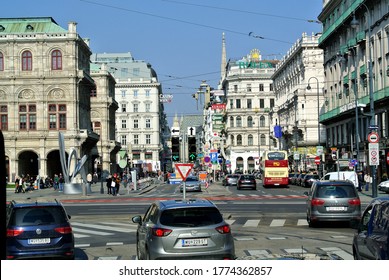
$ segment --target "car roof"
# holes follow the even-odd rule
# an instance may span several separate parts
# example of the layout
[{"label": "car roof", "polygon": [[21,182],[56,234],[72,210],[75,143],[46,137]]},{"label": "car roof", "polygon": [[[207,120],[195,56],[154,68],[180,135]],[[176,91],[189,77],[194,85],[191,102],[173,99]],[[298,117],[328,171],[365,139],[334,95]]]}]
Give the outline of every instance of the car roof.
[{"label": "car roof", "polygon": [[378,204],[385,203],[389,203],[389,196],[385,197],[381,197],[375,198],[369,203],[372,204]]},{"label": "car roof", "polygon": [[61,202],[55,199],[56,200],[44,198],[38,198],[30,199],[26,198],[28,199],[17,200],[13,200],[10,202],[13,206],[14,207],[21,207],[19,208],[26,207],[45,206],[62,206]]},{"label": "car roof", "polygon": [[170,209],[182,208],[195,207],[216,207],[215,204],[210,201],[206,199],[187,199],[183,200],[165,200],[157,201],[156,203],[159,207],[159,208],[163,210]]},{"label": "car roof", "polygon": [[316,181],[316,185],[350,185],[354,187],[354,186],[353,182],[352,182],[348,180],[319,180],[321,181]]}]

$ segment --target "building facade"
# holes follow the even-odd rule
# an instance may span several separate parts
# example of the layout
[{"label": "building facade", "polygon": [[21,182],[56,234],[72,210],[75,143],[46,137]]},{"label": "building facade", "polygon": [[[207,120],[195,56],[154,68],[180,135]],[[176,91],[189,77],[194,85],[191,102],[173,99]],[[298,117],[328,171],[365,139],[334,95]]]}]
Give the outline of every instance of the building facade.
[{"label": "building facade", "polygon": [[58,25],[52,18],[46,17],[38,18],[22,18],[0,19],[0,87],[1,129],[4,135],[5,141],[7,173],[9,180],[14,180],[16,176],[26,175],[35,176],[51,177],[62,172],[59,157],[59,131],[64,134],[66,148],[75,147],[80,157],[87,155],[88,159],[86,166],[89,172],[93,170],[92,152],[100,138],[91,125],[91,92],[96,89],[96,85],[90,74],[90,59],[91,51],[86,41],[81,38],[77,32],[76,23],[70,22],[67,30]]},{"label": "building facade", "polygon": [[308,35],[304,32],[301,38],[297,41],[277,65],[274,74],[271,76],[274,83],[275,99],[276,99],[275,107],[271,108],[272,124],[281,126],[282,132],[282,137],[278,138],[278,145],[281,150],[288,150],[293,168],[299,171],[304,171],[312,169],[318,169],[313,159],[318,155],[322,155],[317,153],[317,147],[324,145],[326,141],[325,130],[319,123],[319,116],[323,111],[324,102],[323,91],[324,81],[323,58],[323,50],[318,47],[318,40],[322,34],[316,34]]},{"label": "building facade", "polygon": [[368,144],[367,137],[370,132],[374,131],[378,133],[380,139],[379,144],[378,167],[377,177],[379,181],[383,174],[388,172],[388,165],[385,157],[389,151],[389,39],[389,0],[378,1],[364,0],[345,1],[333,0],[324,2],[323,9],[319,16],[319,20],[323,23],[323,34],[319,40],[319,47],[324,50],[324,70],[325,80],[324,89],[325,103],[324,112],[320,117],[320,122],[326,126],[327,144],[327,153],[331,149],[337,149],[340,158],[347,159],[354,159],[358,161],[357,170],[367,170],[369,166]]}]

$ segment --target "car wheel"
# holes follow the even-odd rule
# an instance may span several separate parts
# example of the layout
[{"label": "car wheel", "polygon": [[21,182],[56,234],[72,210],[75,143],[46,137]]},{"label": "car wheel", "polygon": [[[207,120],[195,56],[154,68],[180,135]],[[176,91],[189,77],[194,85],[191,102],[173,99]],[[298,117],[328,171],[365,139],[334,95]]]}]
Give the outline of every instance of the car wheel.
[{"label": "car wheel", "polygon": [[307,221],[310,228],[311,226],[311,228],[316,226],[316,223],[312,221],[310,217],[308,215],[307,217]]}]

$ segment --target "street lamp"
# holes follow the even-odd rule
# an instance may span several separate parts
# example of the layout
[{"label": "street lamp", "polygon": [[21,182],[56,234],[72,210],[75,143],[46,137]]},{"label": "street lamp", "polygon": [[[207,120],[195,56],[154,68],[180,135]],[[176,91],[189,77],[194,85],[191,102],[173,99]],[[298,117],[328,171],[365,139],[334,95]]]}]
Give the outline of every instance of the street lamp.
[{"label": "street lamp", "polygon": [[356,153],[355,151],[357,163],[355,166],[355,171],[357,171],[357,167],[359,158],[359,117],[358,109],[359,111],[358,104],[358,99],[357,84],[356,65],[355,60],[356,62],[356,50],[353,48],[351,48],[354,58],[354,66],[355,78],[353,87],[355,98],[355,122],[356,130],[355,135],[356,149]]},{"label": "street lamp", "polygon": [[[371,52],[372,52],[370,45],[371,33],[371,16],[369,8],[364,3],[360,3],[366,10],[368,28],[368,37],[366,43],[366,48],[368,51],[368,73],[369,91],[370,113],[370,128],[372,131],[376,131],[375,116],[374,100],[373,89],[373,85],[372,62],[372,56]],[[371,174],[373,179],[372,184],[372,197],[377,197],[376,173],[376,166],[371,164]],[[352,28],[356,28],[359,26],[359,22],[356,19],[354,14],[350,24]]]},{"label": "street lamp", "polygon": [[[320,115],[320,108],[319,91],[319,82],[318,78],[314,77],[310,77],[308,80],[308,84],[307,89],[310,90],[311,90],[311,87],[309,83],[311,79],[315,79],[317,83],[317,106],[318,124],[318,145],[319,147],[321,142],[320,135],[320,123],[319,119]],[[318,166],[318,171],[320,177],[321,173],[321,159],[320,162]]]}]

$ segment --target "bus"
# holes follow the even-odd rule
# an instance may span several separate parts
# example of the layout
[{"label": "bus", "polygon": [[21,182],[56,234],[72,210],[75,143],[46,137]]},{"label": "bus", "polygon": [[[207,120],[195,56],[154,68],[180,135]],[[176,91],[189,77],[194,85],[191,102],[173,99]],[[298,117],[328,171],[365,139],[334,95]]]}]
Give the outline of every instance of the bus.
[{"label": "bus", "polygon": [[263,156],[263,184],[264,188],[273,186],[286,187],[288,184],[289,169],[288,168],[288,155],[287,151],[266,151]]}]

